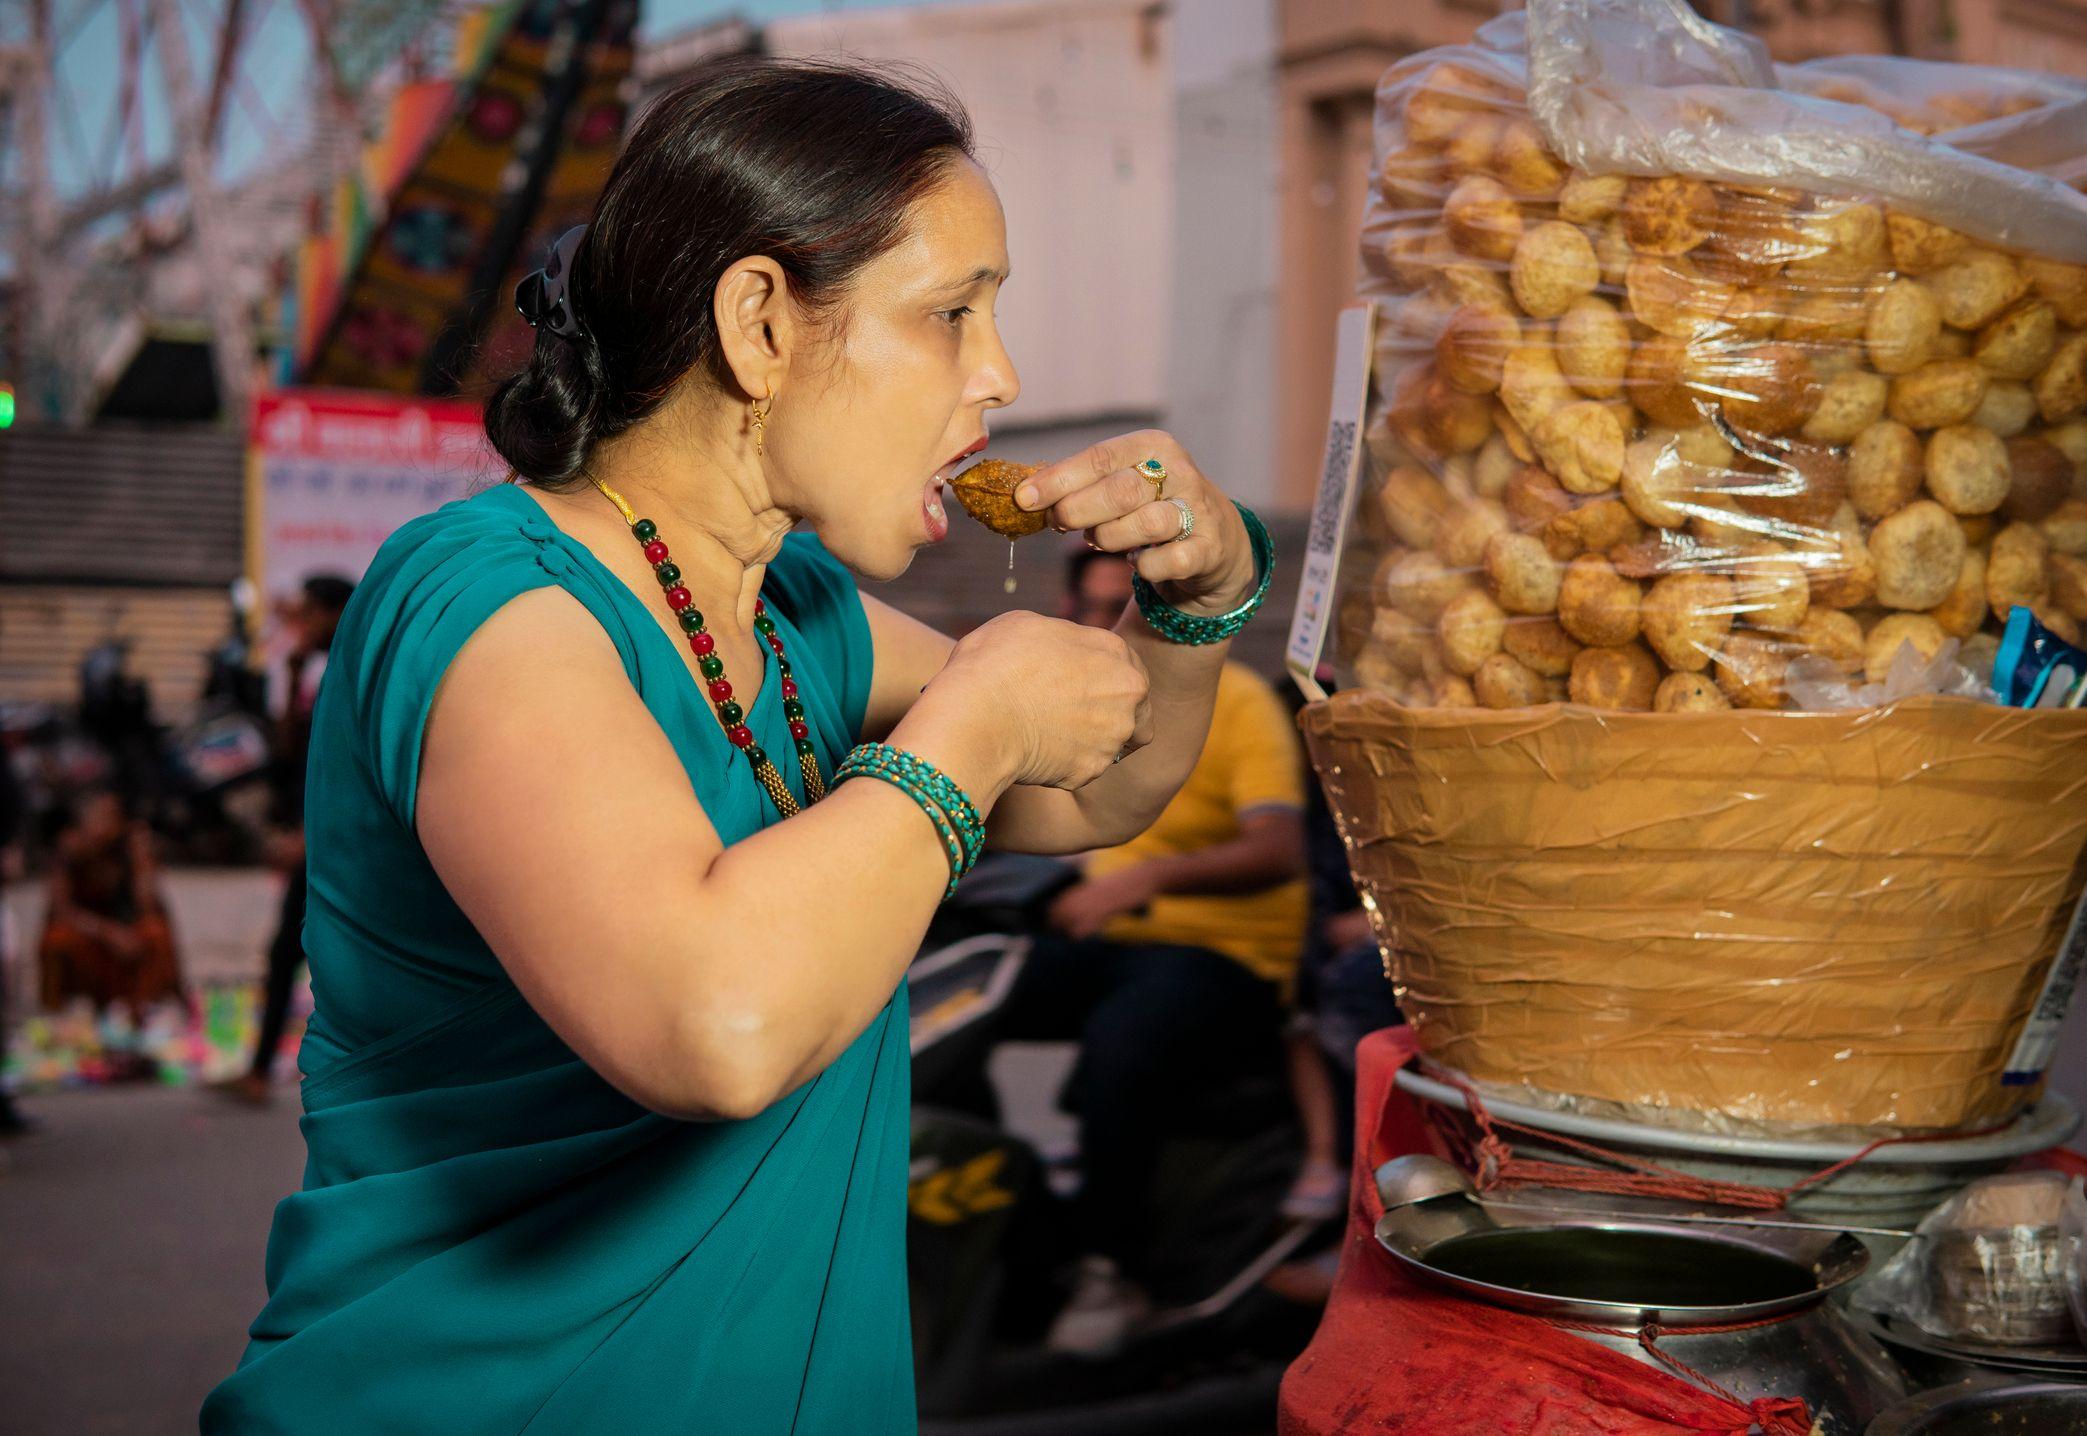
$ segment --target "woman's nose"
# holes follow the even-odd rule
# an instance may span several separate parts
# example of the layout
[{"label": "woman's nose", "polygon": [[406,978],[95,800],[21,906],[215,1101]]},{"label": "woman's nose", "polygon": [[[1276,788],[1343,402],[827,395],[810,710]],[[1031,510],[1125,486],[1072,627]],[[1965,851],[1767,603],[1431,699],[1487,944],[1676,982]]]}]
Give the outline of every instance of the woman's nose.
[{"label": "woman's nose", "polygon": [[992,354],[978,376],[979,387],[982,392],[981,402],[988,408],[1006,407],[1014,402],[1020,391],[1020,380],[1014,364],[1004,345],[996,336]]}]

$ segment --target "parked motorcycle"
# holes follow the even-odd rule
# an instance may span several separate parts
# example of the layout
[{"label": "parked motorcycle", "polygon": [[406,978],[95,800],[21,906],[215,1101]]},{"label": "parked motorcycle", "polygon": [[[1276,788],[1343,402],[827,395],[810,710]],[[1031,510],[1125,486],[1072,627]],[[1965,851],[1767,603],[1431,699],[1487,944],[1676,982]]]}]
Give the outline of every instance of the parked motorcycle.
[{"label": "parked motorcycle", "polygon": [[977,868],[938,917],[909,975],[915,1091],[909,1202],[909,1256],[919,1404],[924,1436],[1102,1436],[1191,1431],[1208,1436],[1271,1430],[1280,1374],[1309,1341],[1319,1309],[1281,1297],[1263,1283],[1271,1271],[1336,1241],[1337,1224],[1284,1222],[1277,1209],[1297,1169],[1301,1140],[1280,1063],[1256,1060],[1179,1115],[1154,1164],[1144,1223],[1155,1235],[1143,1271],[1157,1306],[1117,1351],[1099,1358],[1046,1352],[1042,1335],[1067,1293],[1060,1276],[1075,1257],[1065,1212],[1037,1148],[1002,1125],[972,1114],[964,1091],[996,1039],[997,1022],[1052,897],[1077,875],[1056,861],[994,855]]}]

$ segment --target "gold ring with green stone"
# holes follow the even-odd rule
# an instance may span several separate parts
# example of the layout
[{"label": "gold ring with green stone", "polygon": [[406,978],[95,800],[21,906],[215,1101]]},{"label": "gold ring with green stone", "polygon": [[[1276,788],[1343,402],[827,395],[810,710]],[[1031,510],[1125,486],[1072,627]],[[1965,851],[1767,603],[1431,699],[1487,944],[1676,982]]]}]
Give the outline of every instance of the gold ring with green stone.
[{"label": "gold ring with green stone", "polygon": [[1155,501],[1165,497],[1164,490],[1168,474],[1165,465],[1156,458],[1150,458],[1137,465],[1138,474],[1155,487],[1153,497]]}]

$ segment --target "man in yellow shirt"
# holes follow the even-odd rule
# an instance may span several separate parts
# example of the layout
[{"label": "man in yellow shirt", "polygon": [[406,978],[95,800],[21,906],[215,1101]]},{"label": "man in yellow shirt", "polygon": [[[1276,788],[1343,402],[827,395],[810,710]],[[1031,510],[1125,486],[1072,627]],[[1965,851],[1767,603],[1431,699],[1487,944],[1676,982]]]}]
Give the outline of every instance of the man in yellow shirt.
[{"label": "man in yellow shirt", "polygon": [[[1076,1292],[1050,1334],[1056,1350],[1099,1352],[1118,1342],[1148,1304],[1134,1283],[1152,1156],[1174,1110],[1246,1063],[1279,1066],[1282,1019],[1308,921],[1303,753],[1292,719],[1268,683],[1236,663],[1223,669],[1205,751],[1187,783],[1149,829],[1130,843],[1088,856],[1081,880],[1061,895],[1010,999],[1005,1039],[1081,1041],[1081,1055],[1068,1088],[1068,1105],[1079,1119],[1083,1180],[1074,1215],[1087,1249]],[[1112,628],[1131,597],[1131,570],[1119,558],[1081,549],[1071,560],[1067,618]]]}]

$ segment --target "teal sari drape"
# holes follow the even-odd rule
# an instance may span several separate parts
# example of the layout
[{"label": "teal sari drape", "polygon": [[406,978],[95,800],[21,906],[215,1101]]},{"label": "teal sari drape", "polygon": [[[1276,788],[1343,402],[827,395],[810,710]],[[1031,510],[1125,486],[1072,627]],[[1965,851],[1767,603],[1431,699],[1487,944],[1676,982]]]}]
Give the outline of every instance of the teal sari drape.
[{"label": "teal sari drape", "polygon": [[[643,1110],[601,1080],[534,1014],[436,878],[414,836],[413,807],[422,725],[443,670],[478,624],[519,592],[558,583],[593,612],[621,652],[630,680],[671,740],[710,819],[728,844],[775,820],[767,799],[732,753],[676,649],[635,597],[520,489],[503,485],[409,525],[385,545],[342,620],[316,712],[308,801],[311,903],[305,934],[316,1008],[301,1056],[308,1161],[301,1189],[279,1205],[267,1249],[268,1298],[239,1367],[211,1393],[200,1418],[205,1433],[543,1432],[908,1433],[915,1427],[903,1246],[910,1062],[903,988],[837,1062],[755,1119],[685,1124]],[[765,587],[829,773],[855,739],[867,701],[872,653],[860,599],[850,579],[812,539],[790,538]],[[791,752],[772,661],[748,721],[769,752]],[[558,843],[548,830],[508,834],[511,842]]]}]

